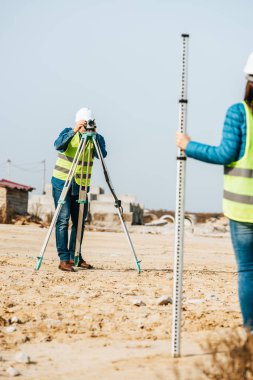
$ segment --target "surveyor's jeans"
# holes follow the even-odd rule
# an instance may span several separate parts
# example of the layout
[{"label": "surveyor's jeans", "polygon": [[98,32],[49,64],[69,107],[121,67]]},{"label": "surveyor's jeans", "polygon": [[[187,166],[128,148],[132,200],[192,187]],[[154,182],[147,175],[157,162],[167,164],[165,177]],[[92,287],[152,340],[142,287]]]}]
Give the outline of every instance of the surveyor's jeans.
[{"label": "surveyor's jeans", "polygon": [[238,270],[238,281],[239,297],[240,303],[243,319],[243,323],[245,327],[249,327],[253,331],[253,223],[244,223],[230,220],[230,228],[233,247],[235,252]]},{"label": "surveyor's jeans", "polygon": [[[72,189],[70,188],[66,197],[65,202],[62,206],[59,216],[56,223],[56,245],[59,257],[61,261],[69,261],[70,259],[74,259],[76,241],[77,227],[78,223],[79,203],[77,203],[78,195],[72,195]],[[57,207],[58,203],[62,190],[55,187],[52,188],[55,207]],[[88,203],[87,201],[84,207],[82,230],[81,239],[83,238],[85,220],[87,216],[88,208]],[[72,226],[70,235],[70,239],[68,239],[68,232],[69,220],[71,216]]]}]

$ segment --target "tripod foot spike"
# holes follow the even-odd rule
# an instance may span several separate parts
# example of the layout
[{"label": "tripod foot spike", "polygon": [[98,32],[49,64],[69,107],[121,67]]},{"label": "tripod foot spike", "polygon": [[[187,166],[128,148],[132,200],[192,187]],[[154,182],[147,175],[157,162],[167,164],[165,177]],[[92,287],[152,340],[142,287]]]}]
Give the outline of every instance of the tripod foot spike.
[{"label": "tripod foot spike", "polygon": [[138,274],[142,273],[141,272],[141,266],[140,268],[141,259],[140,261],[136,261],[136,266]]},{"label": "tripod foot spike", "polygon": [[79,256],[75,256],[77,257],[74,257],[74,267],[78,267],[79,261]]},{"label": "tripod foot spike", "polygon": [[43,258],[42,256],[38,256],[37,258],[37,262],[35,268],[37,270],[39,270],[41,266]]}]

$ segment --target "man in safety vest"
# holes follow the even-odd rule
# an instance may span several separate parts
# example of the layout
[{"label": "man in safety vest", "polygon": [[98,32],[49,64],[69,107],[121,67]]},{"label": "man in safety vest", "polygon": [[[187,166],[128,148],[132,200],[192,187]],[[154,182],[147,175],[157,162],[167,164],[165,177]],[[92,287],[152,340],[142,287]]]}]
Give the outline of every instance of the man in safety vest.
[{"label": "man in safety vest", "polygon": [[[81,172],[81,165],[78,164],[69,190],[58,217],[56,224],[56,244],[58,255],[60,260],[59,269],[65,271],[73,271],[75,249],[78,220],[79,205],[78,201]],[[76,113],[75,124],[74,128],[65,128],[60,134],[54,143],[55,148],[59,152],[53,172],[52,181],[52,189],[55,207],[57,207],[58,202],[77,149],[79,145],[82,133],[86,131],[87,124],[90,120],[94,121],[95,131],[96,131],[95,117],[91,110],[87,108],[82,108]],[[107,155],[104,138],[96,132],[96,139],[100,146],[103,157]],[[78,266],[82,269],[90,269],[93,267],[85,261],[83,257],[80,257]],[[84,210],[82,230],[82,236],[83,236],[85,221],[88,210],[88,202],[86,202]],[[92,156],[88,179],[88,192],[89,190],[92,168],[93,158]],[[72,222],[70,238],[68,236],[68,228],[70,217]],[[84,165],[83,174],[83,178],[86,178],[86,173],[87,167]],[[95,149],[93,156],[98,158]]]}]

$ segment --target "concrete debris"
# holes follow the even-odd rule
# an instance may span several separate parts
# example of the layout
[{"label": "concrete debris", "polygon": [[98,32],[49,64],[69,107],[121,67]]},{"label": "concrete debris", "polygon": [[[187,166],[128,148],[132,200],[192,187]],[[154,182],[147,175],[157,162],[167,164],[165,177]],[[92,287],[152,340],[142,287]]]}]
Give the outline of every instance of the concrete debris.
[{"label": "concrete debris", "polygon": [[148,210],[144,210],[143,217],[143,223],[145,224],[149,223],[158,219],[156,215],[147,211]]},{"label": "concrete debris", "polygon": [[18,363],[22,363],[29,364],[31,361],[29,355],[28,355],[25,353],[21,351],[19,352],[15,355],[15,361]]},{"label": "concrete debris", "polygon": [[227,226],[215,224],[214,226],[213,224],[213,232],[217,232],[224,233],[228,232],[228,230]]},{"label": "concrete debris", "polygon": [[8,375],[12,377],[19,376],[21,374],[17,369],[13,367],[9,367],[6,371]]},{"label": "concrete debris", "polygon": [[21,322],[17,316],[13,316],[10,321],[11,324],[16,323],[20,323]]},{"label": "concrete debris", "polygon": [[156,220],[149,223],[146,223],[145,226],[163,226],[167,225],[167,221],[166,220],[162,220],[158,219],[160,220]]},{"label": "concrete debris", "polygon": [[[146,226],[152,227],[151,226],[157,227],[161,227],[166,225],[169,223],[173,223],[175,222],[175,218],[171,215],[167,215],[167,214],[162,216],[158,219],[153,219],[149,222],[145,223],[145,227]],[[192,233],[194,233],[194,226],[195,220],[194,215],[185,215],[184,222],[184,223],[187,227],[188,222],[190,222]]]},{"label": "concrete debris", "polygon": [[5,332],[7,333],[11,333],[17,330],[16,326],[14,325],[10,326],[9,326],[4,329]]},{"label": "concrete debris", "polygon": [[168,221],[169,219],[173,224],[175,222],[175,218],[171,215],[163,215],[163,217],[162,215],[160,219],[161,221],[164,220]]},{"label": "concrete debris", "polygon": [[140,299],[137,299],[133,300],[133,305],[140,307],[141,306],[146,306],[146,304]]},{"label": "concrete debris", "polygon": [[165,305],[172,304],[172,298],[166,295],[164,295],[160,297],[157,302],[158,305]]},{"label": "concrete debris", "polygon": [[214,218],[211,218],[207,220],[206,223],[202,223],[198,225],[198,230],[201,234],[206,235],[211,235],[213,234],[217,236],[219,233],[222,237],[225,233],[226,235],[229,231],[229,226],[226,218],[222,218],[218,219]]}]

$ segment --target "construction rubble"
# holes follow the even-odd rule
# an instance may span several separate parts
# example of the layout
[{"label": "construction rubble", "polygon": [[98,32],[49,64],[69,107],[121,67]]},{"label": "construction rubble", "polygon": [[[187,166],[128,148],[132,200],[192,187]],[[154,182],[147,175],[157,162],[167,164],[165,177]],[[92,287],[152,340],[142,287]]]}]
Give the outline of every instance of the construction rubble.
[{"label": "construction rubble", "polygon": [[[114,205],[114,200],[111,194],[105,194],[103,188],[99,187],[91,187],[90,191],[88,195],[89,201],[89,213],[87,222],[90,224],[100,226],[119,225],[120,221],[118,217],[117,211]],[[47,184],[45,188],[45,194],[41,195],[37,195],[35,194],[30,197],[28,205],[28,213],[40,218],[46,222],[50,222],[53,216],[55,209],[52,194],[52,188],[51,184]],[[130,195],[120,195],[119,198],[121,200],[124,213],[125,221],[130,225],[143,225],[143,220],[144,206],[138,203],[135,197]]]},{"label": "construction rubble", "polygon": [[[138,203],[135,197],[131,195],[120,195],[118,199],[121,199],[124,213],[124,217],[129,229],[129,233],[137,232],[141,234],[165,234],[174,229],[174,212],[163,210],[146,210],[142,204]],[[119,232],[122,230],[113,197],[109,194],[105,194],[103,188],[99,187],[91,187],[89,195],[89,213],[86,225],[86,230],[104,231]],[[186,233],[201,235],[220,235],[228,233],[229,229],[227,219],[221,213],[185,213],[185,227]],[[28,208],[29,216],[20,217],[13,223],[22,224],[39,223],[41,227],[45,227],[49,225],[52,219],[55,209],[52,194],[52,189],[51,184],[47,184],[45,190],[45,194],[41,195],[32,194],[29,199]]]}]

